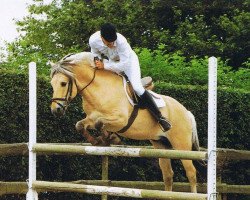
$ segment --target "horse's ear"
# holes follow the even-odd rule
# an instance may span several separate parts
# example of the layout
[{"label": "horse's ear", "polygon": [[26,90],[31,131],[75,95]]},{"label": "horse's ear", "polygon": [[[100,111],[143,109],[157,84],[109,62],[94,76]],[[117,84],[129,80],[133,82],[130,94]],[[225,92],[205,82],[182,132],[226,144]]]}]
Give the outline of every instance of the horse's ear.
[{"label": "horse's ear", "polygon": [[74,65],[76,64],[76,61],[71,59],[67,59],[63,61],[64,63]]},{"label": "horse's ear", "polygon": [[52,67],[56,64],[50,61],[48,61],[48,64]]}]

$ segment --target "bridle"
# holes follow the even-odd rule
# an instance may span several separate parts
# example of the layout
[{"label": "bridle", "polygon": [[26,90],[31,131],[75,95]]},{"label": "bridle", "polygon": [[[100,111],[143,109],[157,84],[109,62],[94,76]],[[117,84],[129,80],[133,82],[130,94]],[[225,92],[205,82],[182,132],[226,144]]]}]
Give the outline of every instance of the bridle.
[{"label": "bridle", "polygon": [[[73,98],[72,99],[73,85],[73,79],[77,88],[78,89],[78,87],[75,79],[71,78],[68,79],[70,79],[68,85],[67,93],[66,93],[65,97],[61,98],[52,98],[51,101],[55,103],[61,107],[64,111],[66,110],[70,103]],[[90,82],[85,86],[81,89],[77,91],[79,92],[76,93],[79,94],[87,88],[94,80],[96,76],[96,74],[97,68],[94,68],[94,73],[92,78]],[[64,105],[57,101],[64,101],[65,103]]]},{"label": "bridle", "polygon": [[[90,82],[77,93],[78,94],[79,94],[84,90],[94,81],[96,74],[97,68],[94,68],[94,73],[92,78]],[[77,84],[75,85],[77,86]],[[79,87],[77,87],[77,88],[78,88]]]},{"label": "bridle", "polygon": [[[66,108],[67,108],[69,104],[72,99],[73,84],[73,80],[70,78],[68,85],[67,93],[66,93],[65,97],[59,98],[52,98],[51,101],[56,103],[58,105],[64,110],[66,110]],[[62,101],[67,102],[64,105],[57,101]]]}]

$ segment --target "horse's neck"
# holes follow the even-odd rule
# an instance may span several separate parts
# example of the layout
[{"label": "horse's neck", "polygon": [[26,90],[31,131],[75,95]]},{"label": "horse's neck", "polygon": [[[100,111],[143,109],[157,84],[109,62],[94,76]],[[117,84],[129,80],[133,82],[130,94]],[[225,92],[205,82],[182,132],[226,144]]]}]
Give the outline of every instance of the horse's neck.
[{"label": "horse's neck", "polygon": [[[102,102],[107,101],[111,101],[114,99],[123,98],[124,93],[123,90],[122,78],[116,74],[112,72],[105,70],[97,70],[96,72],[91,68],[87,68],[83,70],[85,71],[80,72],[80,74],[84,74],[81,79],[83,84],[84,81],[83,87],[87,85],[87,84],[91,82],[91,84],[83,91],[84,99],[85,101],[90,103],[91,104],[96,103],[96,106],[97,105]],[[90,81],[94,78],[92,82]]]},{"label": "horse's neck", "polygon": [[96,75],[94,82],[95,89],[101,94],[102,94],[105,96],[115,97],[124,91],[122,91],[123,86],[122,83],[122,78],[116,74],[113,73],[113,72],[105,70],[97,70]]},{"label": "horse's neck", "polygon": [[103,86],[107,88],[106,86],[109,86],[113,88],[119,88],[119,90],[122,86],[122,80],[121,76],[118,75],[113,72],[106,70],[98,70],[97,73],[97,82],[101,82]]}]

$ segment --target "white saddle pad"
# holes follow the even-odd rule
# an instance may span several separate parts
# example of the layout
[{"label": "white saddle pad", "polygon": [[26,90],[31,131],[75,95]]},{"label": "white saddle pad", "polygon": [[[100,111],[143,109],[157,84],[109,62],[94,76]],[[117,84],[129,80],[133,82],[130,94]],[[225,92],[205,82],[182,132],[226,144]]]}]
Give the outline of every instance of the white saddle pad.
[{"label": "white saddle pad", "polygon": [[[155,102],[158,107],[158,108],[165,107],[166,105],[165,101],[163,100],[162,96],[161,96],[158,94],[152,91],[148,90],[149,94],[150,92]],[[126,95],[128,99],[128,100],[132,106],[136,105],[130,97],[128,93],[127,92],[126,86],[127,84],[126,80],[123,76],[123,84]]]}]

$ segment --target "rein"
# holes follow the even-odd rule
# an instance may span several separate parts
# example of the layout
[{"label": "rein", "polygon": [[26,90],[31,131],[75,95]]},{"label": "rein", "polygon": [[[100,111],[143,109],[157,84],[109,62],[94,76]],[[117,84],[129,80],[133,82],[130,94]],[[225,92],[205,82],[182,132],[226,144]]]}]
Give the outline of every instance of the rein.
[{"label": "rein", "polygon": [[[64,109],[62,110],[66,110],[66,109],[69,105],[72,99],[73,83],[73,79],[72,81],[71,77],[68,85],[68,89],[65,97],[63,98],[52,98],[51,101],[56,103],[57,104],[62,108]],[[97,68],[94,68],[94,74],[90,82],[84,87],[77,92],[77,94],[79,94],[89,86],[94,80],[96,76],[96,74]],[[57,101],[62,101],[66,102],[65,105],[62,104]],[[74,80],[75,82],[76,87],[78,88],[77,85],[76,80]]]},{"label": "rein", "polygon": [[77,93],[79,94],[84,90],[94,81],[96,74],[97,68],[94,68],[94,74],[90,82]]}]

